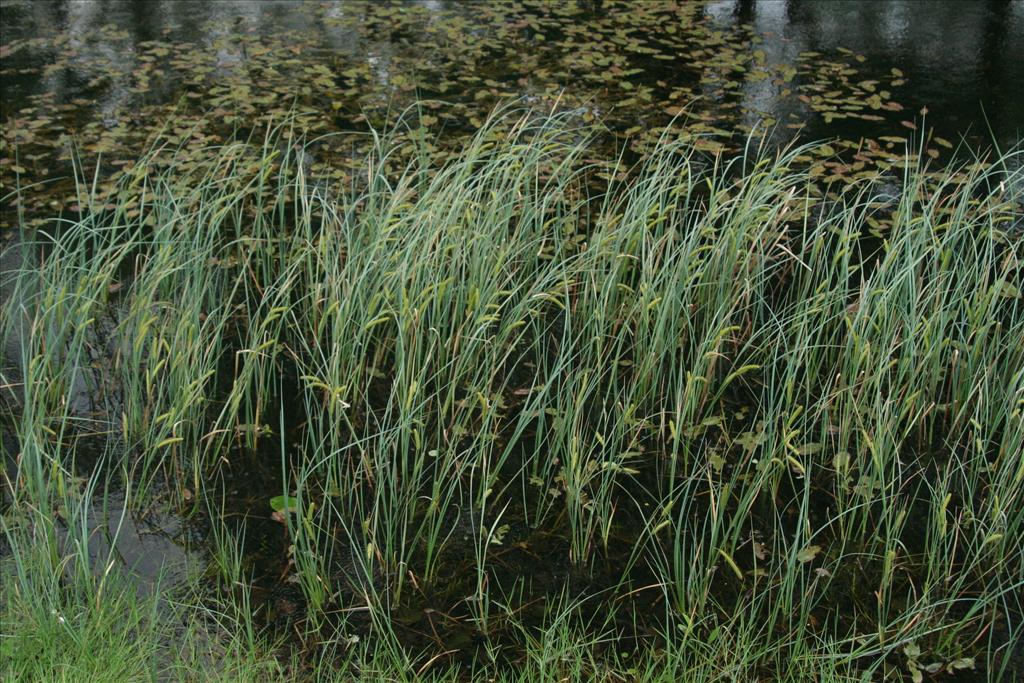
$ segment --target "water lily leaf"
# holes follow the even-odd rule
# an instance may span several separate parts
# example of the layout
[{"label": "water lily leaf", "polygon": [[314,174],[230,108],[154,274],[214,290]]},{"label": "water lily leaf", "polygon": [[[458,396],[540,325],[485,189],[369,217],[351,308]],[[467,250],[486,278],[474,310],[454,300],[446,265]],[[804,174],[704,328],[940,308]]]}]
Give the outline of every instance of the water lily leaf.
[{"label": "water lily leaf", "polygon": [[283,495],[279,495],[269,499],[269,505],[274,512],[281,513],[294,512],[298,510],[298,502],[296,498],[292,496]]},{"label": "water lily leaf", "polygon": [[964,669],[973,669],[975,666],[975,661],[973,657],[967,657],[955,660],[949,664],[947,668],[951,674],[953,670]]},{"label": "water lily leaf", "polygon": [[822,548],[818,545],[807,545],[797,553],[796,558],[800,563],[808,563],[815,559],[815,558],[820,552]]},{"label": "water lily leaf", "polygon": [[1016,299],[1021,298],[1021,293],[1019,289],[1009,282],[1003,281],[999,287],[999,296],[1006,298]]},{"label": "water lily leaf", "polygon": [[708,457],[708,463],[712,466],[716,473],[721,473],[727,461],[716,451],[712,451]]}]

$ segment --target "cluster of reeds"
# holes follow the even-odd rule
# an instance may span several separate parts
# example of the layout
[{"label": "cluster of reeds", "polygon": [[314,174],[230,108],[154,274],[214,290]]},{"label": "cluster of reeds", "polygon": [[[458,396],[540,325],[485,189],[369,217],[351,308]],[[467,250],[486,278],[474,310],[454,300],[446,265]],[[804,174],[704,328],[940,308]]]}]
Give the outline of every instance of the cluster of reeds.
[{"label": "cluster of reeds", "polygon": [[[307,177],[302,157],[317,148],[286,127],[226,148],[205,173],[175,176],[172,150],[158,149],[125,179],[121,201],[54,230],[20,274],[4,313],[5,335],[21,340],[15,418],[19,452],[4,525],[20,559],[30,538],[45,547],[52,582],[88,559],[82,542],[69,547],[52,514],[69,495],[83,499],[73,444],[86,433],[105,433],[105,452],[92,478],[118,476],[140,506],[162,492],[216,511],[223,492],[209,482],[223,464],[245,448],[280,458],[280,489],[265,492],[288,531],[289,579],[301,587],[303,648],[370,677],[383,671],[443,671],[456,660],[436,631],[437,649],[407,648],[394,615],[410,606],[440,605],[479,635],[472,661],[538,679],[607,677],[835,679],[976,669],[995,679],[1010,672],[1024,606],[1024,339],[1022,182],[1017,155],[939,174],[908,168],[895,195],[871,180],[823,196],[794,161],[806,148],[713,159],[670,139],[624,181],[598,188],[584,130],[570,130],[561,119],[506,113],[501,126],[486,127],[458,159],[438,168],[381,138],[358,180],[337,188]],[[570,568],[562,585],[535,585],[523,559],[543,536]],[[242,545],[217,521],[212,563],[231,586],[246,583]],[[259,640],[248,591],[241,593],[247,643]],[[890,233],[870,237],[867,225],[881,211],[893,216]],[[42,578],[21,570],[18,590],[31,593]],[[538,599],[548,606],[535,621],[519,613]],[[638,650],[629,663],[620,657],[626,637]]]}]

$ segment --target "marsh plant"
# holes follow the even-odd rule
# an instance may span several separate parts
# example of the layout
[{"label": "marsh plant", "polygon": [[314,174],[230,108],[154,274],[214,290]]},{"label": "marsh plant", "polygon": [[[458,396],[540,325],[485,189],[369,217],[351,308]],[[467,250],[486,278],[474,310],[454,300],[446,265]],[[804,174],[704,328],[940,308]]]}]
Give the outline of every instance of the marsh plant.
[{"label": "marsh plant", "polygon": [[[912,680],[955,673],[994,681],[1019,675],[1024,586],[1024,242],[1019,151],[937,172],[920,166],[831,190],[797,169],[815,145],[762,150],[753,138],[743,154],[730,159],[666,137],[636,169],[589,158],[588,134],[562,118],[504,109],[452,160],[440,165],[381,134],[354,179],[338,185],[310,175],[302,159],[319,145],[286,123],[220,148],[208,165],[179,170],[174,147],[157,145],[123,175],[115,200],[21,237],[26,264],[9,274],[2,333],[18,341],[5,423],[17,437],[5,492],[4,672],[28,678],[61,647],[47,605],[72,603],[78,611],[68,638],[152,633],[152,647],[203,654],[151,660],[124,649],[126,675],[189,678],[211,651],[234,653],[209,675],[385,679],[497,677],[502,680]],[[192,586],[157,594],[192,615],[185,630],[169,628],[167,610],[111,593],[117,562],[90,569],[81,511],[115,489],[131,492],[125,514],[164,505],[206,522],[209,561]],[[271,573],[247,557],[254,527],[233,522],[222,473],[258,460],[270,473],[249,520],[274,517],[285,540]],[[261,600],[269,574],[296,595],[286,625]],[[103,442],[103,458],[84,460],[79,444]],[[75,667],[91,650],[61,650]],[[81,181],[81,206],[89,207],[90,185]]]}]

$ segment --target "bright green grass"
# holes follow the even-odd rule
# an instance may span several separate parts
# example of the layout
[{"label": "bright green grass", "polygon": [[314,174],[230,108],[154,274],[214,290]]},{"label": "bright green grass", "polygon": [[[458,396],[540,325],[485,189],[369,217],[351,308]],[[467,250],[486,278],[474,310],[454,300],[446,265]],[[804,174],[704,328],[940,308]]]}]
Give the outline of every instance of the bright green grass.
[{"label": "bright green grass", "polygon": [[[957,173],[907,169],[898,193],[868,181],[824,202],[794,161],[806,148],[723,161],[669,141],[625,182],[597,194],[584,131],[567,130],[564,121],[512,112],[480,134],[460,158],[438,168],[382,139],[355,185],[330,188],[305,175],[292,130],[269,130],[264,140],[225,147],[214,165],[185,171],[166,148],[137,163],[117,204],[62,227],[43,262],[20,271],[5,310],[4,334],[22,340],[12,416],[21,444],[3,523],[14,553],[5,559],[3,667],[14,679],[315,678],[407,680],[423,675],[509,680],[889,680],[972,666],[982,680],[1009,680],[1024,607],[1024,309],[1019,155]],[[71,438],[85,432],[106,433],[106,455],[93,480],[130,483],[135,508],[189,500],[197,513],[223,506],[213,478],[226,459],[261,444],[281,469],[286,521],[306,615],[285,634],[265,631],[252,599],[240,534],[213,519],[206,579],[143,599],[114,588],[118,571],[82,566],[87,528],[68,546],[52,512],[71,522],[105,487],[82,485]],[[528,581],[498,583],[506,533],[528,545],[539,534],[560,539],[559,553],[584,577],[611,560],[620,576],[588,597],[547,589],[544,615],[527,619],[520,610],[537,597]],[[471,666],[443,646],[409,648],[395,619],[400,607],[456,581],[461,593],[451,606],[480,638]],[[636,649],[617,646],[626,622],[653,621]],[[103,400],[97,414],[76,410],[74,397],[83,385]],[[893,214],[892,232],[867,240],[875,211]],[[305,416],[301,429],[284,423],[281,390]]]}]

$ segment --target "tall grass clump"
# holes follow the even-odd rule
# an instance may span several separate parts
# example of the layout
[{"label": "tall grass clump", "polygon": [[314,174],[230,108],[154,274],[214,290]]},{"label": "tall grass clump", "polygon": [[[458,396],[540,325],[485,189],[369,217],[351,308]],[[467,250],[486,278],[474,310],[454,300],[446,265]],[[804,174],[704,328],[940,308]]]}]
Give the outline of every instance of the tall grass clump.
[{"label": "tall grass clump", "polygon": [[[310,175],[305,159],[319,148],[287,124],[222,148],[209,165],[182,164],[176,150],[157,146],[124,180],[120,201],[39,235],[5,305],[4,334],[19,341],[18,390],[10,411],[19,443],[7,514],[34,520],[10,538],[41,528],[56,566],[65,552],[46,517],[82,476],[76,445],[86,433],[105,440],[101,466],[135,491],[136,506],[158,499],[211,519],[211,571],[233,603],[218,618],[238,624],[248,648],[263,643],[242,533],[212,511],[237,508],[215,477],[249,463],[267,470],[248,515],[277,518],[285,538],[271,574],[296,591],[302,608],[287,631],[307,673],[337,667],[351,675],[427,674],[525,676],[524,680],[866,680],[971,671],[992,681],[1017,675],[1024,603],[1024,339],[1022,181],[1017,151],[991,162],[937,171],[909,166],[902,176],[823,190],[798,165],[808,146],[714,158],[670,139],[635,169],[592,160],[587,135],[562,118],[506,110],[494,118],[456,158],[438,164],[399,131],[362,140],[370,146],[360,174],[335,185]],[[882,235],[868,229],[883,212],[893,226]]]}]

